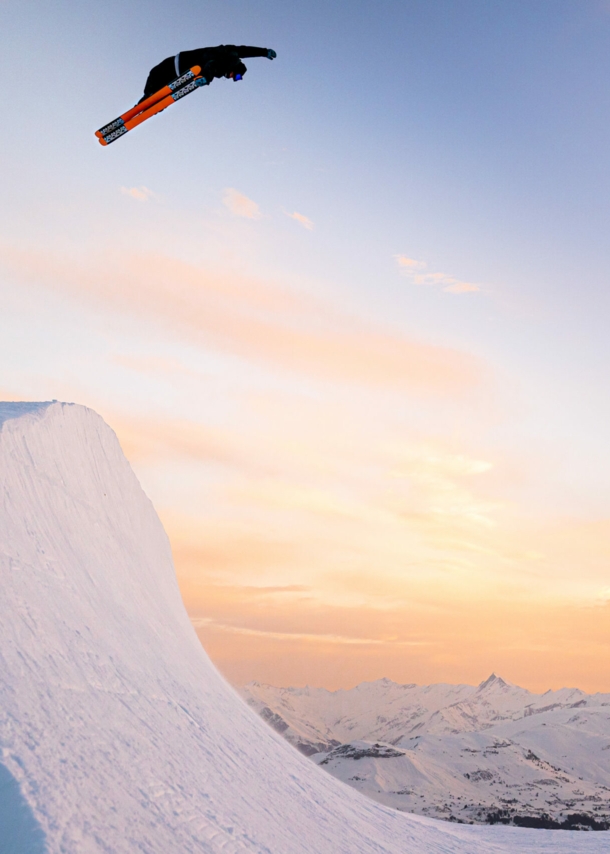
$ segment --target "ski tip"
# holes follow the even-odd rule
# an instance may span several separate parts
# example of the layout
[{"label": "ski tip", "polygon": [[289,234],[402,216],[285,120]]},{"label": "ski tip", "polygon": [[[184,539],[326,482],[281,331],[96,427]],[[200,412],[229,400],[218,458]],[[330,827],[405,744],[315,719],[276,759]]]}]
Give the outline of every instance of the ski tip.
[{"label": "ski tip", "polygon": [[111,143],[117,139],[121,136],[127,133],[129,129],[126,125],[122,125],[110,133],[98,138],[98,140],[101,144],[105,146]]},{"label": "ski tip", "polygon": [[115,131],[119,130],[124,127],[125,122],[123,117],[121,116],[110,123],[106,125],[99,129],[95,132],[98,137],[106,137]]}]

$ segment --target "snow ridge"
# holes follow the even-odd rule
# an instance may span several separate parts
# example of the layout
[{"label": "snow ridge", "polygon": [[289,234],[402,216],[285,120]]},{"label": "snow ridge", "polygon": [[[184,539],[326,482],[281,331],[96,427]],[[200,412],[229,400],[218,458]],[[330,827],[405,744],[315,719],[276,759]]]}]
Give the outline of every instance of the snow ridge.
[{"label": "snow ridge", "polygon": [[124,457],[116,437],[98,415],[84,407],[53,402],[31,406],[0,403],[0,786],[0,854],[204,854],[468,854],[601,853],[604,834],[547,833],[506,828],[456,826],[401,814],[361,796],[300,755],[246,706],[212,666],[188,621],[177,586],[169,543],[155,512]]}]

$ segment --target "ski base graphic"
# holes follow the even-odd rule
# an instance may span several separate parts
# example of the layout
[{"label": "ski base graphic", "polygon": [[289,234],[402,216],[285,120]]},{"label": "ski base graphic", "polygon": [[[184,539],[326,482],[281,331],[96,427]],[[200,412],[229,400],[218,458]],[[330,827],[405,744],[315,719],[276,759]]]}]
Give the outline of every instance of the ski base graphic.
[{"label": "ski base graphic", "polygon": [[96,135],[101,145],[108,145],[135,127],[197,89],[208,84],[207,80],[200,75],[201,67],[195,66],[185,73],[111,122],[96,131]]}]

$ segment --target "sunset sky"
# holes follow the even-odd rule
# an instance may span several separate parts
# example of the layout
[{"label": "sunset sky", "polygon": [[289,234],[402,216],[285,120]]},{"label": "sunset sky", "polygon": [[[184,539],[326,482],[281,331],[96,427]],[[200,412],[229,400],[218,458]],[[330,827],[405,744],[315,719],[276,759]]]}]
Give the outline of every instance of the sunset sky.
[{"label": "sunset sky", "polygon": [[[571,686],[610,692],[610,1],[600,0],[309,0],[106,1],[2,0],[0,9],[3,132],[0,136],[0,399],[70,400],[95,408],[113,428],[170,537],[186,607],[209,654],[230,681],[344,687],[385,676],[401,682],[479,682],[493,672],[533,690]],[[93,132],[139,99],[149,68],[180,49],[241,42],[275,48],[277,60],[251,59],[241,83],[217,80],[104,150]]]}]

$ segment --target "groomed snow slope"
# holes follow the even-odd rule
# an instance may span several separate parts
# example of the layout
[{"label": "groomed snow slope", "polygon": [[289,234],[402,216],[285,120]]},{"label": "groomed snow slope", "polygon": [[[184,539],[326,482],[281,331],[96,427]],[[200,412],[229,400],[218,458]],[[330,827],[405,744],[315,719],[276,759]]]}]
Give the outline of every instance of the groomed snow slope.
[{"label": "groomed snow slope", "polygon": [[606,852],[608,835],[449,825],[402,814],[372,802],[323,772],[278,736],[244,704],[211,665],[189,623],[179,595],[168,541],[152,506],[143,493],[112,432],[94,412],[78,405],[56,404],[0,404],[0,748],[0,853],[5,854],[135,854],[186,854],[190,852],[258,852],[262,854],[442,854],[525,854],[529,852]]}]

